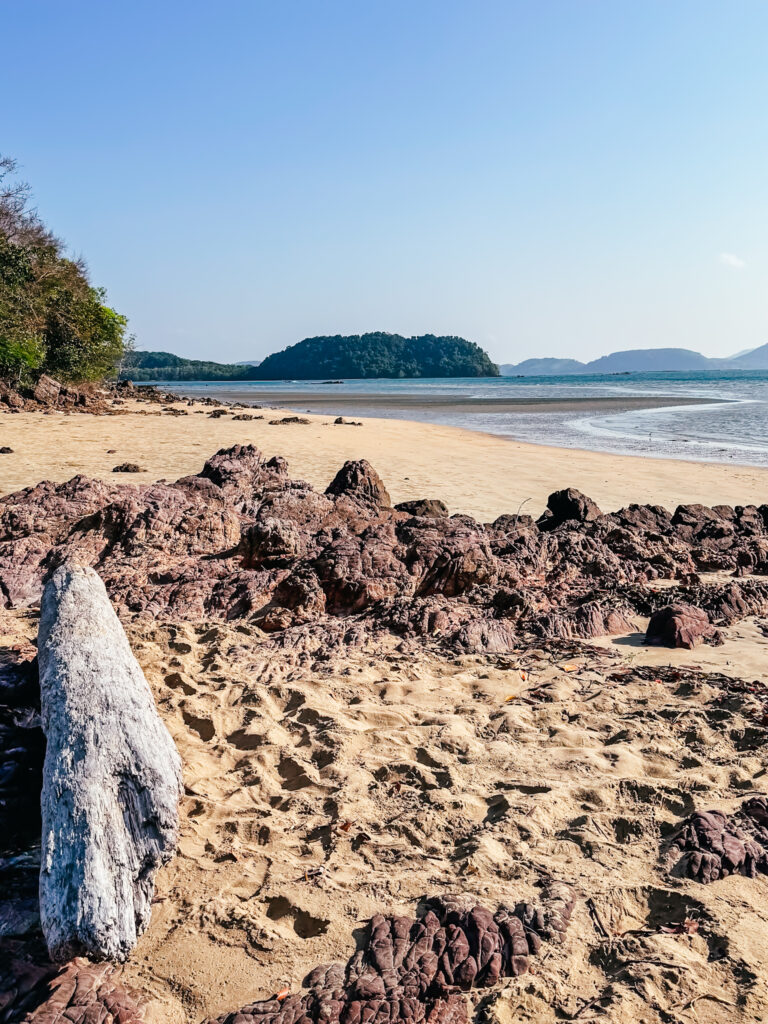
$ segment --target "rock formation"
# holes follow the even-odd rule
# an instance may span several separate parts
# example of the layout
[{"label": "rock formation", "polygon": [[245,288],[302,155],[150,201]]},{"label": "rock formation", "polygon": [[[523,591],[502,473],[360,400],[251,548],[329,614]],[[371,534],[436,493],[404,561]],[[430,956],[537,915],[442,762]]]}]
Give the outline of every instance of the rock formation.
[{"label": "rock formation", "polygon": [[180,760],[171,738],[156,711],[151,693],[99,577],[92,569],[62,566],[54,572],[43,593],[38,641],[42,724],[47,740],[42,789],[42,847],[40,879],[40,916],[51,959],[63,961],[78,955],[123,961],[148,923],[156,870],[175,853],[181,785]]},{"label": "rock formation", "polygon": [[[216,453],[198,474],[171,483],[109,484],[79,476],[64,484],[43,483],[0,499],[0,590],[8,607],[23,607],[38,602],[46,574],[70,558],[97,568],[119,610],[169,619],[247,619],[274,633],[300,626],[333,632],[336,618],[353,616],[359,630],[390,630],[405,637],[428,637],[451,650],[506,650],[525,639],[584,638],[635,629],[637,615],[651,615],[669,603],[669,593],[648,585],[659,579],[678,579],[676,603],[691,606],[700,633],[768,610],[768,580],[742,579],[744,573],[768,575],[768,507],[681,506],[672,514],[657,506],[633,506],[604,515],[591,500],[571,489],[555,493],[538,525],[529,516],[510,514],[484,525],[465,515],[446,515],[440,503],[424,500],[393,507],[383,482],[366,461],[346,463],[323,494],[288,475],[285,459],[265,459],[254,447],[240,445]],[[702,587],[699,572],[729,570],[736,579]],[[683,637],[672,623],[671,643]]]},{"label": "rock formation", "polygon": [[[15,991],[4,1007],[0,1002],[0,1020],[21,1021],[26,1024],[140,1024],[145,1020],[140,997],[123,984],[115,967],[106,963],[92,964],[82,959],[76,959],[58,971],[44,968],[36,968],[22,962],[11,962],[9,969],[15,976]],[[0,971],[0,991],[4,980]]]},{"label": "rock formation", "polygon": [[753,878],[759,873],[768,875],[768,797],[759,796],[746,799],[738,811],[730,815],[715,810],[695,813],[685,821],[668,848],[674,874],[692,878],[703,883],[710,883],[733,874],[738,874]]},{"label": "rock formation", "polygon": [[704,641],[715,643],[721,642],[719,633],[711,624],[706,612],[689,604],[677,603],[660,608],[651,616],[646,633],[646,644],[691,649]]},{"label": "rock formation", "polygon": [[464,895],[437,898],[422,919],[377,915],[370,921],[364,946],[345,964],[325,964],[312,971],[306,980],[307,992],[253,1003],[234,1013],[222,1016],[215,1024],[293,1024],[313,1022],[352,1024],[395,1024],[461,1024],[468,1020],[467,1003],[462,993],[495,985],[503,978],[519,976],[529,970],[529,956],[537,954],[544,940],[562,941],[574,906],[573,892],[566,886],[555,882],[539,905],[520,903],[513,911],[502,907],[494,914]]}]

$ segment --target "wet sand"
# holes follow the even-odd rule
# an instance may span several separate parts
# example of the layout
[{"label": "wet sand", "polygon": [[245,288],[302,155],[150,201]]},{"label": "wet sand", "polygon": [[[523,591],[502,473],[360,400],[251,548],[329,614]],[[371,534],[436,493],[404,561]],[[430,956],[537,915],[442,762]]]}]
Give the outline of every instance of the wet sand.
[{"label": "wet sand", "polygon": [[610,413],[690,405],[714,404],[715,400],[672,396],[559,397],[530,399],[502,397],[487,397],[479,398],[434,394],[372,394],[364,392],[329,392],[257,390],[212,384],[202,392],[199,388],[185,390],[183,386],[173,387],[174,392],[194,398],[209,397],[225,401],[276,408],[303,409],[313,412],[332,414],[344,414],[354,409],[358,415],[385,415],[389,411],[417,416],[423,411],[444,414],[454,411],[458,413],[527,414],[540,412],[588,415],[601,412]]}]

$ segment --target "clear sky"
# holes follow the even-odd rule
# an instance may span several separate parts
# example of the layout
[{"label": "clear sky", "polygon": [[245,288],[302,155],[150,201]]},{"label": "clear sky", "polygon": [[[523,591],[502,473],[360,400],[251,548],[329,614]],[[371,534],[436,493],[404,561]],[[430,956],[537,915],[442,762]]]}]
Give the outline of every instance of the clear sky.
[{"label": "clear sky", "polygon": [[130,321],[140,347],[221,360],[256,359],[308,335],[376,331],[459,334],[481,343],[500,362],[547,354],[588,359],[623,347],[683,346],[720,356],[768,342],[768,4],[759,0],[213,0],[27,0],[2,6],[0,151],[19,159],[43,218],[89,263],[93,278]]}]

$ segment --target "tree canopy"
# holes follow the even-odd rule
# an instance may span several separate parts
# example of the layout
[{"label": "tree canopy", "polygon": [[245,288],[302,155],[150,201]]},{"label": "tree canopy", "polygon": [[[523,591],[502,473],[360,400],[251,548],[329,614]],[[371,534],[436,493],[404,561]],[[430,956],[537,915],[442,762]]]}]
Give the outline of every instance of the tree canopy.
[{"label": "tree canopy", "polygon": [[99,380],[110,374],[123,357],[127,347],[127,319],[107,305],[105,291],[92,285],[83,261],[68,257],[63,243],[47,229],[30,205],[30,187],[16,179],[16,163],[8,157],[0,157],[0,375],[24,381],[44,372],[63,380],[74,381]]},{"label": "tree canopy", "polygon": [[426,335],[407,338],[396,334],[374,332],[361,335],[343,336],[324,336],[309,338],[267,357],[257,369],[258,380],[278,379],[363,378],[414,378],[498,376],[500,371],[479,346],[460,337]]},{"label": "tree canopy", "polygon": [[157,351],[134,351],[128,354],[123,364],[123,376],[137,382],[148,381],[199,380],[251,380],[258,377],[258,368],[249,364],[226,364],[209,361],[184,358],[167,352]]}]

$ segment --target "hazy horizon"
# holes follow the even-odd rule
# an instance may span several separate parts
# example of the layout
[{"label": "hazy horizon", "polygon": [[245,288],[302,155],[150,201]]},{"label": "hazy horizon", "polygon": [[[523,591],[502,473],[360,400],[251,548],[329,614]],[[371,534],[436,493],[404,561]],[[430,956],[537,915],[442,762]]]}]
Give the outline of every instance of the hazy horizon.
[{"label": "hazy horizon", "polygon": [[765,133],[767,7],[755,0],[729,5],[703,0],[571,3],[425,1],[362,5],[350,2],[265,4],[237,0],[216,11],[207,3],[104,5],[91,0],[66,5],[37,0],[6,10],[3,78],[7,97],[0,151],[18,159],[42,218],[78,253],[86,254],[93,278],[130,322],[140,347],[226,362],[258,359],[308,336],[385,330],[402,334],[457,334],[477,342],[500,364],[543,356],[589,360],[620,349],[680,347],[723,358],[768,342]]}]

